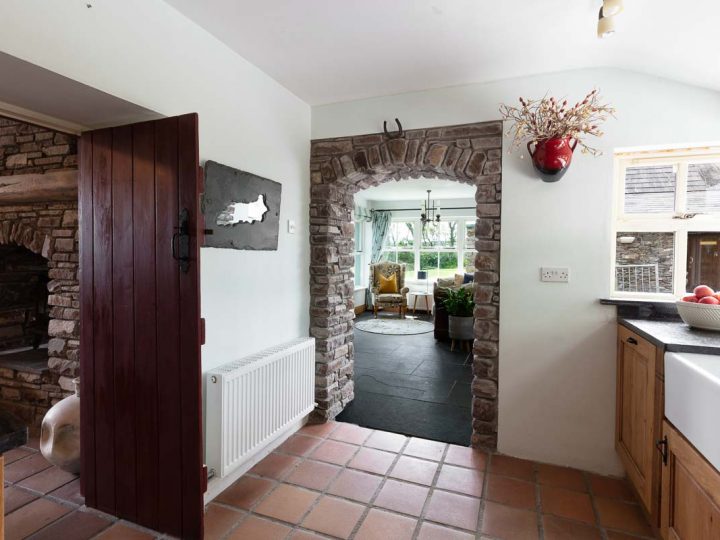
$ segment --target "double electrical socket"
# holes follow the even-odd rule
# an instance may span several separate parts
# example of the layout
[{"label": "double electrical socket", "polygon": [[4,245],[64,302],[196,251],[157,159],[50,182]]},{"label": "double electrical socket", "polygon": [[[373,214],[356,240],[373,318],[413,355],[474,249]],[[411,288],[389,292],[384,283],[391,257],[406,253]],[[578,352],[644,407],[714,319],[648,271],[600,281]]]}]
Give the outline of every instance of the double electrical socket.
[{"label": "double electrical socket", "polygon": [[569,283],[569,267],[540,267],[540,277],[542,282],[550,282]]}]

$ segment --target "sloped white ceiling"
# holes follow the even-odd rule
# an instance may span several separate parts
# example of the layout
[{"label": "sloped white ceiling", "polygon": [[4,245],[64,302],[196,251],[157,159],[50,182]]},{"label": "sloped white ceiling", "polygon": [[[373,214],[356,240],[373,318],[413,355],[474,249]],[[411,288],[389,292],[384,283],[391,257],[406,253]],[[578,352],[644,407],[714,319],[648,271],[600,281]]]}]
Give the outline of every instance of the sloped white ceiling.
[{"label": "sloped white ceiling", "polygon": [[716,0],[625,0],[625,11],[617,18],[618,33],[602,41],[595,36],[600,0],[203,0],[165,0],[308,103],[313,105],[470,83],[475,83],[584,67],[613,66],[661,76],[704,87],[720,89],[720,2]]}]

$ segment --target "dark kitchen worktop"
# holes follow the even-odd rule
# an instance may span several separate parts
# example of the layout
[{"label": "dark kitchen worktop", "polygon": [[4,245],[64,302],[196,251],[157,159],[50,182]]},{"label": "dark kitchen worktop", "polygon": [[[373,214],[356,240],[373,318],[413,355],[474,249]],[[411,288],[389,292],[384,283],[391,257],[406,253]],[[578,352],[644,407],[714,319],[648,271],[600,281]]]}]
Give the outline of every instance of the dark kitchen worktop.
[{"label": "dark kitchen worktop", "polygon": [[0,455],[27,443],[27,439],[28,429],[17,417],[5,411],[0,410]]},{"label": "dark kitchen worktop", "polygon": [[684,352],[702,354],[711,354],[720,355],[720,332],[702,330],[691,328],[681,320],[669,319],[641,319],[619,318],[618,322],[656,345],[664,347],[665,351],[672,352]]}]

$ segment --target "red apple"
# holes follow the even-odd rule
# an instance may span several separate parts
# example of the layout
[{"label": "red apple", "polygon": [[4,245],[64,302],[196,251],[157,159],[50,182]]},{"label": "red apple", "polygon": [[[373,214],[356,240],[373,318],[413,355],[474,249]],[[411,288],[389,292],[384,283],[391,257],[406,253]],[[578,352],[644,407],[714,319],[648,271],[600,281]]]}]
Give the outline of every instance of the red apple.
[{"label": "red apple", "polygon": [[705,296],[698,301],[698,303],[703,304],[716,305],[720,304],[720,300],[719,300],[713,296]]},{"label": "red apple", "polygon": [[699,300],[698,299],[694,294],[690,295],[687,295],[682,298],[682,301],[685,302],[698,303]]},{"label": "red apple", "polygon": [[699,285],[693,291],[695,295],[700,299],[714,295],[716,293],[711,288],[706,285]]}]

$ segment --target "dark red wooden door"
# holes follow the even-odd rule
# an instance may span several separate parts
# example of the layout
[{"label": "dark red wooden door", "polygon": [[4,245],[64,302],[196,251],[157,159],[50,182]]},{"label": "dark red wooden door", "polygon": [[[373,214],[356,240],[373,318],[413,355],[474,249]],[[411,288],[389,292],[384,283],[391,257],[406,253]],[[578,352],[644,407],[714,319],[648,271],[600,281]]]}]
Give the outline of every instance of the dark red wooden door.
[{"label": "dark red wooden door", "polygon": [[[203,518],[199,271],[199,195],[198,118],[192,114],[166,119],[84,133],[80,141],[79,205],[80,209],[81,388],[82,484],[87,505],[157,530],[183,538],[202,538]],[[179,236],[182,209],[187,210],[189,239]],[[185,266],[180,260],[185,247],[189,258]]]}]

